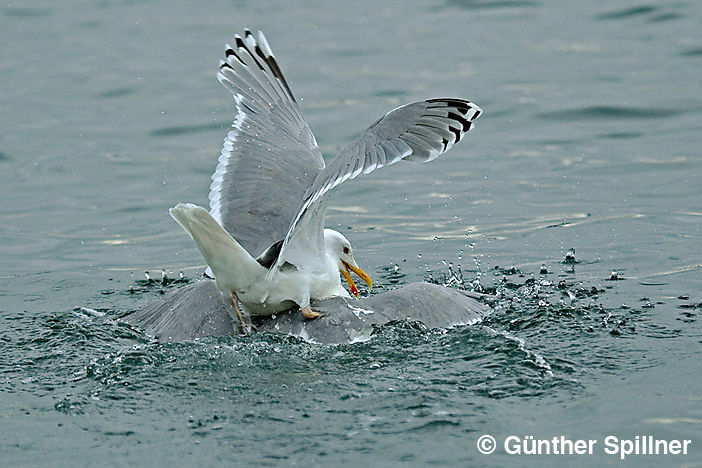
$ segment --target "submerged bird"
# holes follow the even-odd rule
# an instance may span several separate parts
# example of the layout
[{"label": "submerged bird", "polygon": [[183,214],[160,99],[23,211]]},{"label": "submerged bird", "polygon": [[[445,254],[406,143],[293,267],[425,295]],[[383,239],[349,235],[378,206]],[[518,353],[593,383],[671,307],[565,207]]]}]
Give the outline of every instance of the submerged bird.
[{"label": "submerged bird", "polygon": [[305,317],[314,318],[321,315],[310,308],[310,300],[349,295],[340,282],[341,273],[355,298],[360,294],[349,272],[355,273],[371,287],[372,279],[356,264],[350,242],[339,232],[323,227],[329,199],[329,191],[345,181],[399,161],[429,162],[447,151],[462,138],[483,111],[470,101],[453,98],[430,99],[401,106],[385,114],[348,145],[327,165],[263,34],[259,30],[257,38],[246,29],[243,38],[236,34],[234,46],[227,46],[217,76],[221,84],[233,94],[237,112],[224,144],[210,187],[210,212],[196,205],[180,203],[170,210],[171,216],[190,234],[206,261],[219,289],[232,303],[244,327],[239,301],[249,315],[271,315],[298,306]]},{"label": "submerged bird", "polygon": [[[255,317],[257,330],[296,336],[310,342],[325,343],[349,343],[366,340],[374,333],[374,326],[380,326],[399,321],[421,322],[428,329],[453,327],[478,323],[491,312],[491,307],[477,300],[483,298],[490,300],[490,296],[428,283],[413,283],[396,289],[354,300],[343,297],[334,297],[315,301],[314,308],[324,312],[324,316],[314,320],[307,320],[294,309],[271,317]],[[223,298],[214,281],[210,279],[202,279],[170,292],[143,308],[119,319],[138,328],[162,342],[175,342],[188,341],[209,336],[223,336],[236,334],[241,331],[237,325],[236,313],[228,298]]]}]

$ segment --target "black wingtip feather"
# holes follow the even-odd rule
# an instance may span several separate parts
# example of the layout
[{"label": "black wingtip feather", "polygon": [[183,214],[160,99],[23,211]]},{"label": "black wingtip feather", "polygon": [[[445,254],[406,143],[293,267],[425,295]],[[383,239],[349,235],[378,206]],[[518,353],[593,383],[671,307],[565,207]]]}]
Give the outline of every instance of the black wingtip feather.
[{"label": "black wingtip feather", "polygon": [[449,126],[449,130],[455,134],[456,136],[456,138],[454,144],[458,143],[460,141],[462,132],[458,129],[451,126]]},{"label": "black wingtip feather", "polygon": [[[275,59],[272,55],[268,56],[263,52],[250,29],[244,29],[244,37],[248,38],[253,36],[255,45],[253,53],[249,48],[241,37],[237,35],[235,37],[235,43],[237,48],[246,50],[253,59],[255,64],[262,70],[265,71],[265,70],[259,59],[266,63],[275,77],[281,82],[293,102],[297,102]],[[237,52],[230,48],[226,49],[225,54],[226,58],[233,54],[242,64],[246,65],[244,61],[238,56]]]},{"label": "black wingtip feather", "polygon": [[471,110],[475,110],[471,102],[466,100],[455,98],[434,98],[426,100],[427,103],[436,104],[443,104],[443,106],[439,105],[434,106],[430,106],[427,108],[441,108],[452,107],[458,110],[461,114],[466,115]]},{"label": "black wingtip feather", "polygon": [[[242,65],[246,65],[242,59],[239,56],[236,51],[231,48],[227,48],[225,52],[225,57],[228,58],[233,55]],[[227,64],[228,67],[233,69],[233,67],[232,67]],[[221,69],[223,65],[220,65]]]},{"label": "black wingtip feather", "polygon": [[277,261],[280,254],[283,243],[283,240],[280,240],[271,245],[263,254],[256,259],[259,264],[265,268],[270,269]]},{"label": "black wingtip feather", "polygon": [[469,128],[470,130],[470,121],[459,115],[455,113],[449,111],[448,116],[448,117],[453,119],[461,123],[464,132],[468,131]]}]

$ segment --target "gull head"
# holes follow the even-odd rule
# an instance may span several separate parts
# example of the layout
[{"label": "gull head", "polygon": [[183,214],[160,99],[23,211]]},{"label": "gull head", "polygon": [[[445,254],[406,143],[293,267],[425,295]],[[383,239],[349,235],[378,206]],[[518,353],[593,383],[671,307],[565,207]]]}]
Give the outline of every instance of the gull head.
[{"label": "gull head", "polygon": [[340,233],[331,229],[324,229],[324,235],[325,249],[327,254],[335,263],[341,274],[349,285],[350,290],[354,297],[358,298],[359,292],[349,272],[354,273],[365,282],[366,282],[370,290],[372,286],[372,280],[358,265],[353,256],[353,251],[350,242]]}]

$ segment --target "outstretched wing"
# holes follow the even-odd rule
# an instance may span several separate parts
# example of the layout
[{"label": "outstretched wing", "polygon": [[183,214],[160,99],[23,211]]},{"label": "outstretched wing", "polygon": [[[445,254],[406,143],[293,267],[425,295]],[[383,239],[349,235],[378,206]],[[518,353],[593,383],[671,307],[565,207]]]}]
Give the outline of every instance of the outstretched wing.
[{"label": "outstretched wing", "polygon": [[226,60],[220,63],[217,79],[234,95],[237,111],[232,127],[225,139],[217,167],[212,177],[209,196],[211,214],[254,258],[272,244],[284,238],[306,192],[324,166],[324,161],[313,134],[308,126],[263,34],[259,30],[257,40],[249,30],[245,30],[244,38],[236,35],[234,45],[226,47]]},{"label": "outstretched wing", "polygon": [[327,195],[330,190],[347,180],[402,160],[421,162],[429,162],[447,151],[462,139],[463,135],[472,128],[474,120],[480,116],[483,110],[467,100],[448,98],[440,98],[412,103],[395,109],[382,117],[361,134],[359,138],[345,147],[316,178],[312,185],[306,193],[288,230],[277,263],[281,266],[285,261],[299,265],[306,261],[302,257],[312,251],[324,249],[322,234]]}]

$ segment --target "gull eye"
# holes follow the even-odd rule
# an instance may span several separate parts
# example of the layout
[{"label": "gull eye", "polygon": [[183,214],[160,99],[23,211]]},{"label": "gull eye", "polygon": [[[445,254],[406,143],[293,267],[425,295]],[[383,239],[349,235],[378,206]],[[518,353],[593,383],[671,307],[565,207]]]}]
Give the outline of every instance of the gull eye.
[{"label": "gull eye", "polygon": [[343,249],[343,253],[345,254],[349,254],[350,252],[350,250],[348,246],[344,246]]}]

